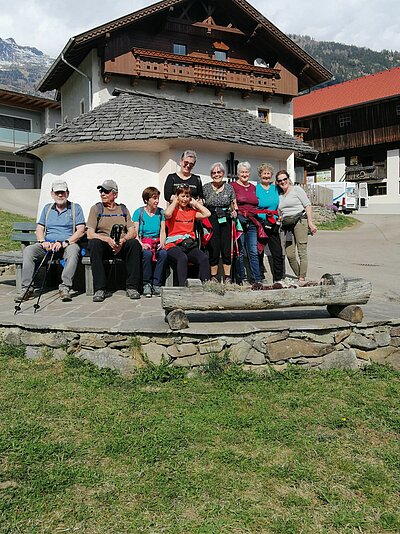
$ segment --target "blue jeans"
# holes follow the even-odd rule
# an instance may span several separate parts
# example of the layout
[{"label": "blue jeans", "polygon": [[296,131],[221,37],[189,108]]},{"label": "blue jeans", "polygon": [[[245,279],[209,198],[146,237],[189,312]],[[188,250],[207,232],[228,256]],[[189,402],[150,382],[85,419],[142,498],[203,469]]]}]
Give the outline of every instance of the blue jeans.
[{"label": "blue jeans", "polygon": [[257,230],[256,226],[250,223],[247,227],[246,231],[240,236],[238,244],[239,244],[239,254],[236,261],[237,277],[239,283],[246,278],[244,264],[244,256],[246,251],[249,263],[251,274],[251,281],[254,283],[262,280],[258,256],[257,243]]},{"label": "blue jeans", "polygon": [[156,262],[153,262],[152,259],[153,254],[151,250],[143,250],[143,284],[149,284],[155,286],[159,286],[163,285],[164,281],[164,275],[166,266],[167,254],[167,250],[162,249],[156,252]]}]

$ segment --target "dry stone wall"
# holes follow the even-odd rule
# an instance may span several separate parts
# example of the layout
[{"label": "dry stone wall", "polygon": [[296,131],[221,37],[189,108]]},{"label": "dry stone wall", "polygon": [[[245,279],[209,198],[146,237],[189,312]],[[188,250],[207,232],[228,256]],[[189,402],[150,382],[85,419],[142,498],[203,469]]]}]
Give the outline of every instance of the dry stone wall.
[{"label": "dry stone wall", "polygon": [[0,327],[0,335],[6,344],[26,347],[26,357],[36,359],[50,355],[57,359],[62,359],[69,355],[91,362],[101,368],[108,368],[120,371],[122,375],[130,377],[137,367],[145,366],[146,360],[158,366],[163,360],[170,365],[191,368],[207,363],[211,354],[223,355],[227,350],[231,360],[243,364],[244,368],[259,371],[271,366],[277,370],[284,370],[288,364],[299,365],[307,368],[328,369],[335,368],[358,369],[374,362],[390,365],[400,371],[400,320],[383,323],[346,326],[332,330],[316,328],[298,330],[294,328],[278,331],[262,331],[244,336],[225,335],[212,338],[205,335],[188,335],[175,332],[168,335],[139,335],[134,337],[124,333],[115,334],[88,332],[30,330],[20,327]]}]

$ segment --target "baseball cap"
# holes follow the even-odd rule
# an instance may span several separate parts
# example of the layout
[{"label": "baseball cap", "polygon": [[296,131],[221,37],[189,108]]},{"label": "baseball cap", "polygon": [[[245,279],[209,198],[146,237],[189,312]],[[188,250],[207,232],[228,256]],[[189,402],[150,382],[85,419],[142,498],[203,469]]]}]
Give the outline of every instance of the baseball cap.
[{"label": "baseball cap", "polygon": [[115,181],[111,179],[106,179],[108,180],[104,180],[102,184],[97,186],[97,189],[101,189],[102,188],[106,190],[113,190],[117,192],[118,192],[118,187]]},{"label": "baseball cap", "polygon": [[53,192],[60,191],[68,191],[68,186],[66,182],[62,180],[55,180],[52,184],[52,190]]}]

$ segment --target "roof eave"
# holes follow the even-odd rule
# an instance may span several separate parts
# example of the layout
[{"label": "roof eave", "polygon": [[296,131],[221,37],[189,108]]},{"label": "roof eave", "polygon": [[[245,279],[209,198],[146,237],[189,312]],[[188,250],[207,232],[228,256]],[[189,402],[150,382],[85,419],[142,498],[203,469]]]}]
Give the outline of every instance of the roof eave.
[{"label": "roof eave", "polygon": [[[74,66],[73,51],[78,52],[80,48],[84,51],[90,43],[95,44],[105,33],[116,30],[161,11],[182,3],[187,0],[162,0],[162,1],[104,24],[71,38],[38,85],[38,90],[43,92],[59,88],[52,78],[61,66],[63,56]],[[292,53],[303,66],[298,75],[301,89],[309,88],[332,79],[332,74],[315,59],[307,53],[245,0],[231,0],[256,20],[260,22],[265,29],[270,32],[285,49]],[[65,65],[66,73],[62,78],[66,78],[68,73],[71,69]],[[77,53],[78,61],[76,67],[83,58]],[[309,72],[302,72],[306,67]]]}]

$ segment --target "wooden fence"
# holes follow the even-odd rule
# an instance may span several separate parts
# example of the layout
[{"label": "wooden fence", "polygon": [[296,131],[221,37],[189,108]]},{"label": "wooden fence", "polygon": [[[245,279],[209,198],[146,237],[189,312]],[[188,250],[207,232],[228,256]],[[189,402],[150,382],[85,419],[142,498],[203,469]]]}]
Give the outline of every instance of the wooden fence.
[{"label": "wooden fence", "polygon": [[332,205],[333,201],[333,191],[327,187],[321,186],[317,184],[299,184],[305,191],[312,204],[312,205],[316,205],[323,206]]}]

